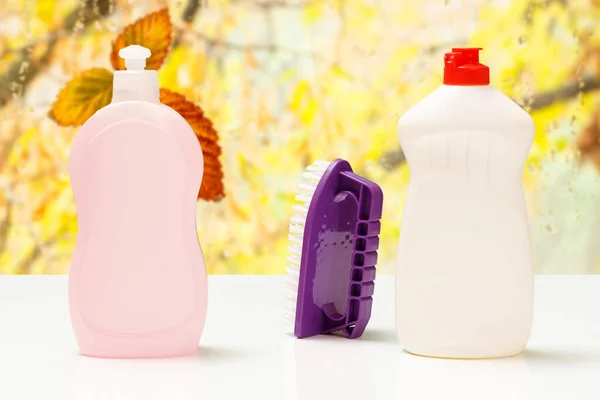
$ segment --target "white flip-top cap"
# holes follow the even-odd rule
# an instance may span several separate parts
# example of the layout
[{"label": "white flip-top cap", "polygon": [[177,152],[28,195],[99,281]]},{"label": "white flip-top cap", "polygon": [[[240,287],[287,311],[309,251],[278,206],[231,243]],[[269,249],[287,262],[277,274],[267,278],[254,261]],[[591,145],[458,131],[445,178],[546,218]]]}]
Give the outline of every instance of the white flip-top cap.
[{"label": "white flip-top cap", "polygon": [[144,70],[146,65],[146,59],[151,56],[151,51],[144,47],[137,45],[131,45],[123,48],[119,51],[119,56],[125,60],[125,65],[128,70]]},{"label": "white flip-top cap", "polygon": [[159,94],[158,75],[156,70],[145,70],[146,63],[146,59],[151,56],[151,51],[144,47],[137,45],[131,45],[123,48],[119,52],[119,56],[124,59],[126,70],[115,71],[113,82],[113,102],[128,101],[132,101],[136,100],[158,102],[159,100]]}]

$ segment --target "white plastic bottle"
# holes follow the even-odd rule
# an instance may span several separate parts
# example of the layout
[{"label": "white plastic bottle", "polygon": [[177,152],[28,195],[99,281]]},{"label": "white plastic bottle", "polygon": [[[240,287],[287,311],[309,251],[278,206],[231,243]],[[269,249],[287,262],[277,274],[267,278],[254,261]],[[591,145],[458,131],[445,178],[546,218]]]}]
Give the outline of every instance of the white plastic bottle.
[{"label": "white plastic bottle", "polygon": [[513,101],[489,85],[489,68],[479,63],[478,49],[454,49],[445,56],[444,84],[404,114],[398,122],[398,132],[411,174],[402,225],[396,274],[396,326],[401,345],[410,353],[427,356],[450,358],[490,358],[516,355],[525,348],[531,330],[533,299],[533,276],[528,221],[522,183],[522,170],[534,136],[534,125],[530,116]]}]

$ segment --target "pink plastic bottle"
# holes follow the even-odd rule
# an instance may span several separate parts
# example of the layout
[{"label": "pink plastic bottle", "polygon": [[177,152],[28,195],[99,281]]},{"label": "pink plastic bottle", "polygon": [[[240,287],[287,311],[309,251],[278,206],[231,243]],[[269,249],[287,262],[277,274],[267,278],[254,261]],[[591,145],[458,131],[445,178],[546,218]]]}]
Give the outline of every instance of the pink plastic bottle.
[{"label": "pink plastic bottle", "polygon": [[90,356],[117,358],[136,358],[177,356],[196,352],[205,321],[207,302],[207,280],[204,260],[197,236],[195,218],[196,200],[203,173],[203,154],[193,130],[179,114],[160,103],[157,71],[143,70],[151,51],[139,46],[130,46],[120,51],[120,56],[126,60],[127,71],[115,71],[111,104],[95,113],[83,126],[74,140],[69,163],[69,170],[77,207],[79,228],[70,276],[69,298],[72,323],[81,353]]}]

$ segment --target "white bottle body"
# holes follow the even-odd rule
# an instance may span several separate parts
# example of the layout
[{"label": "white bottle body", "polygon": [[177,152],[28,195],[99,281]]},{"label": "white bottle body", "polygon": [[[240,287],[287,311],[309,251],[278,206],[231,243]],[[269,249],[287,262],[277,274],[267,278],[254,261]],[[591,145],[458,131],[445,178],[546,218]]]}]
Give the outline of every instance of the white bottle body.
[{"label": "white bottle body", "polygon": [[399,136],[411,173],[402,225],[396,274],[396,327],[402,345],[409,352],[426,356],[456,358],[487,358],[508,356],[520,353],[527,343],[531,329],[533,301],[533,277],[528,221],[522,183],[522,169],[533,139],[534,125],[530,116],[511,100],[490,86],[451,86],[443,85],[401,117],[398,123]]}]

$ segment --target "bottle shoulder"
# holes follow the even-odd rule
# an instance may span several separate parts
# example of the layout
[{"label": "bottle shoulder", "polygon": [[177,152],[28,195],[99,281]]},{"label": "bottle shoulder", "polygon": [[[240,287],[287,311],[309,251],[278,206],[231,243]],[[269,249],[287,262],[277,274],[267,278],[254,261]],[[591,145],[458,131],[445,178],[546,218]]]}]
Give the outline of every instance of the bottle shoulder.
[{"label": "bottle shoulder", "polygon": [[91,128],[100,128],[124,121],[129,121],[137,119],[155,124],[163,128],[169,128],[170,131],[174,128],[188,127],[191,131],[191,128],[185,119],[175,111],[169,107],[161,103],[157,103],[141,101],[125,101],[110,104],[96,112],[82,127],[82,131]]},{"label": "bottle shoulder", "polygon": [[157,103],[141,101],[128,101],[122,102],[112,103],[98,111],[84,123],[74,139],[73,148],[77,148],[85,144],[89,144],[93,138],[110,128],[117,126],[122,123],[126,123],[129,125],[137,121],[141,124],[152,124],[166,133],[172,135],[185,145],[190,145],[194,143],[198,143],[196,136],[192,128],[182,116],[169,107],[161,103]]},{"label": "bottle shoulder", "polygon": [[455,86],[443,85],[431,93],[401,116],[398,122],[398,131],[401,140],[414,135],[424,135],[444,131],[483,131],[503,133],[511,133],[517,131],[521,134],[533,137],[535,128],[531,116],[510,98],[491,86]]},{"label": "bottle shoulder", "polygon": [[[174,110],[164,104],[140,101],[129,101],[112,103],[98,111],[86,121],[74,138],[71,147],[70,163],[84,162],[86,153],[91,150],[97,138],[115,134],[126,135],[131,132],[132,126],[138,124],[140,129],[147,129],[154,126],[157,130],[158,135],[146,135],[144,141],[161,141],[160,134],[171,136],[187,157],[195,163],[203,164],[203,153],[199,142],[192,128],[183,117]],[[123,124],[123,129],[118,128]]]}]

